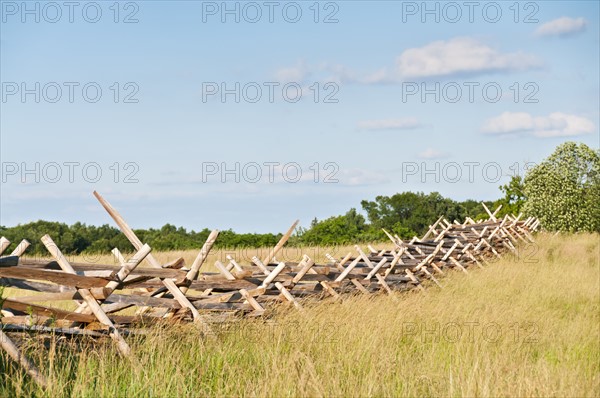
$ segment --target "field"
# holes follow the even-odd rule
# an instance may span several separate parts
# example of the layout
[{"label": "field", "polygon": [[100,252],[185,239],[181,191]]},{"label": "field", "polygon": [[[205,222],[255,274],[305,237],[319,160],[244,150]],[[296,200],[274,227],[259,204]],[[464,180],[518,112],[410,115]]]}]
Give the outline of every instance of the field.
[{"label": "field", "polygon": [[154,329],[150,335],[128,339],[135,354],[133,360],[120,358],[111,342],[101,346],[80,342],[80,354],[74,354],[70,342],[57,338],[42,340],[35,336],[25,342],[30,355],[50,380],[51,389],[43,393],[1,352],[0,396],[278,396],[600,396],[600,243],[599,235],[537,235],[537,248],[517,258],[508,256],[480,270],[475,269],[467,275],[457,271],[442,279],[443,289],[431,287],[424,293],[417,291],[393,296],[349,297],[340,303],[318,302],[306,304],[303,312],[283,305],[261,320],[244,319],[221,327],[213,338],[202,340],[193,325]]}]

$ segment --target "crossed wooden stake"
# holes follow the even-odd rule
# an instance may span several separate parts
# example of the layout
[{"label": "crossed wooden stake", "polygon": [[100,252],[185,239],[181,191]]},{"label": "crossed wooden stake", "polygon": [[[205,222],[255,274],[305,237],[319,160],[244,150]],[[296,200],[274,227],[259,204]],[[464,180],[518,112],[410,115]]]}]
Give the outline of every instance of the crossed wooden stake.
[{"label": "crossed wooden stake", "polygon": [[[88,323],[97,321],[106,327],[122,356],[130,356],[131,350],[118,328],[120,318],[114,315],[112,319],[107,315],[135,305],[143,306],[136,312],[141,315],[155,306],[168,310],[165,317],[173,316],[178,310],[190,311],[194,321],[204,333],[210,333],[210,328],[200,315],[198,308],[253,309],[252,315],[262,315],[264,310],[262,294],[279,292],[279,299],[287,300],[301,311],[303,307],[294,295],[298,296],[306,290],[313,292],[325,292],[336,300],[341,297],[337,289],[341,291],[352,285],[363,294],[380,291],[393,295],[391,284],[412,283],[424,292],[420,278],[428,278],[441,287],[434,274],[443,274],[443,267],[457,268],[468,274],[466,265],[471,263],[483,268],[479,260],[486,264],[485,255],[501,256],[496,249],[501,245],[514,252],[517,242],[533,243],[532,231],[539,227],[539,220],[530,217],[524,221],[519,221],[522,215],[497,217],[500,207],[493,212],[483,205],[490,218],[483,225],[467,217],[464,223],[450,222],[442,217],[430,226],[423,238],[415,237],[406,242],[384,230],[389,239],[394,243],[395,249],[379,251],[369,245],[369,256],[359,246],[355,246],[356,256],[349,253],[339,261],[327,253],[330,265],[318,265],[306,254],[299,263],[276,262],[273,266],[276,256],[290,238],[298,223],[293,224],[263,260],[255,256],[252,261],[262,275],[256,277],[251,269],[240,266],[232,256],[227,256],[227,265],[216,260],[215,266],[221,275],[212,275],[228,282],[242,282],[249,277],[253,282],[245,281],[245,286],[255,284],[256,288],[235,288],[230,290],[224,281],[219,286],[225,293],[215,293],[208,279],[203,279],[205,289],[201,296],[190,299],[186,294],[200,276],[200,270],[219,234],[218,230],[212,231],[184,277],[176,280],[163,276],[172,274],[154,271],[153,277],[158,277],[162,286],[151,291],[147,287],[142,296],[130,297],[112,293],[128,284],[137,267],[145,260],[155,269],[162,270],[166,267],[181,267],[179,259],[163,267],[152,255],[150,246],[142,243],[118,212],[98,192],[93,193],[137,251],[128,261],[116,248],[111,251],[121,266],[108,277],[81,276],[74,271],[79,265],[70,263],[50,237],[46,234],[41,240],[63,272],[42,269],[11,267],[1,268],[3,277],[16,278],[11,286],[23,287],[46,292],[41,295],[8,299],[7,310],[24,311],[29,308],[44,316],[58,315],[62,319],[77,323]],[[0,330],[1,347],[30,374],[42,387],[47,386],[47,381],[30,360],[22,354],[4,332]],[[48,300],[81,300],[74,313],[30,303]],[[19,258],[30,244],[24,239],[10,255]],[[10,242],[2,236],[0,240],[0,255],[9,247]],[[26,279],[45,280],[69,287],[67,292],[60,287]],[[218,307],[219,303],[237,303],[238,307],[232,306]],[[93,334],[92,330],[81,330],[79,334]],[[162,298],[166,294],[171,294],[174,299]],[[334,270],[333,276],[328,276],[332,266]],[[104,305],[111,295],[110,303]]]}]

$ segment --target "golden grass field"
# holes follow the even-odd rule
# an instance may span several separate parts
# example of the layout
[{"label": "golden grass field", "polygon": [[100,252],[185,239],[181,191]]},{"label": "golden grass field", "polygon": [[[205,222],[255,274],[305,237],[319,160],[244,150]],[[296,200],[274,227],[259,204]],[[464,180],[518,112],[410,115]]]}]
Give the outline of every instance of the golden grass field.
[{"label": "golden grass field", "polygon": [[[284,247],[276,256],[276,261],[299,261],[303,254],[307,254],[318,263],[324,263],[328,262],[325,254],[329,253],[335,257],[342,257],[350,252],[356,252],[353,245],[334,246],[320,247],[315,246],[297,247]],[[218,272],[213,263],[218,260],[227,264],[227,255],[231,255],[241,264],[249,264],[253,256],[258,256],[261,260],[269,254],[270,248],[247,248],[243,249],[212,249],[201,269],[202,272]],[[199,252],[200,248],[197,250],[187,250],[156,252],[152,252],[153,255],[160,263],[165,264],[179,258],[183,258],[187,267],[190,267]],[[106,254],[65,255],[68,261],[73,262],[96,263],[116,265],[118,264],[113,256],[110,253]],[[378,250],[386,249],[390,249],[395,246],[391,243],[378,243],[371,244]],[[23,258],[29,258],[44,259],[50,261],[54,259],[48,254],[42,257],[30,257],[24,254]],[[139,266],[149,266],[146,261]],[[367,245],[361,245],[365,251]],[[129,257],[131,253],[124,256]]]},{"label": "golden grass field", "polygon": [[[519,396],[599,397],[600,390],[600,236],[591,234],[557,236],[537,234],[537,247],[519,258],[509,257],[496,261],[483,269],[471,269],[469,276],[457,271],[442,279],[443,290],[431,285],[424,294],[418,291],[392,296],[350,296],[340,303],[325,302],[305,303],[306,311],[281,306],[264,319],[245,319],[220,328],[213,339],[202,339],[193,325],[154,329],[149,336],[127,338],[132,347],[134,360],[120,358],[110,341],[94,346],[83,343],[79,354],[56,338],[46,339],[47,349],[42,349],[42,341],[34,336],[26,342],[28,352],[51,382],[50,390],[42,392],[1,353],[0,396],[148,396],[258,396],[262,397],[367,396]],[[159,259],[173,259],[177,253],[159,254]],[[189,265],[196,253],[183,252]]]}]

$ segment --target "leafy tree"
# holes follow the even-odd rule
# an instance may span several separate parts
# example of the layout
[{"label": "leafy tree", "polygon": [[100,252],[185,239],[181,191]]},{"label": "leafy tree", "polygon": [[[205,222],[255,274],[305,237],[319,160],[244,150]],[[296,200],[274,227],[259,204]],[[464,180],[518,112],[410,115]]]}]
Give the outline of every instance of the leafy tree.
[{"label": "leafy tree", "polygon": [[360,239],[361,234],[367,231],[367,226],[365,218],[352,207],[345,215],[332,217],[322,221],[313,222],[310,229],[305,232],[301,237],[302,243],[315,245],[317,244],[328,245],[353,243]]},{"label": "leafy tree", "polygon": [[[492,206],[494,209],[501,205],[503,206],[496,216],[498,217],[502,217],[507,214],[517,215],[521,213],[526,200],[526,196],[524,190],[524,186],[523,177],[519,175],[511,176],[511,180],[505,185],[499,187],[505,196],[493,202]],[[489,217],[485,212],[485,218]],[[490,209],[490,205],[486,204]]]},{"label": "leafy tree", "polygon": [[375,201],[362,201],[361,203],[373,227],[386,229],[395,231],[403,238],[421,234],[429,228],[430,223],[434,222],[440,215],[444,215],[448,220],[463,219],[466,214],[465,208],[461,204],[434,192],[429,194],[408,192],[402,192],[389,197],[385,196],[377,196]]},{"label": "leafy tree", "polygon": [[398,235],[401,239],[409,239],[414,236],[418,234],[417,233],[411,229],[407,227],[403,226],[401,222],[398,222],[392,227],[391,232]]},{"label": "leafy tree", "polygon": [[584,144],[577,144],[573,142],[566,142],[556,148],[555,152],[542,162],[533,168],[526,174],[524,182],[524,193],[527,198],[523,208],[526,214],[538,217],[543,227],[549,230],[553,230],[573,232],[578,231],[600,231],[600,151],[593,150]]},{"label": "leafy tree", "polygon": [[507,209],[505,213],[509,212],[516,215],[521,212],[521,210],[526,200],[526,197],[524,191],[523,178],[519,175],[513,176],[508,184],[504,185],[499,188],[504,192],[505,196],[504,199],[506,203],[504,205]]},{"label": "leafy tree", "polygon": [[[288,245],[300,246],[305,244],[316,245],[331,245],[364,242],[386,241],[387,237],[380,228],[384,228],[404,239],[409,239],[416,235],[421,236],[440,215],[444,215],[449,221],[463,220],[467,215],[475,219],[488,217],[480,202],[472,200],[459,202],[444,197],[436,192],[425,194],[421,192],[405,192],[387,196],[377,196],[374,201],[361,201],[370,222],[369,224],[363,215],[353,208],[343,215],[328,218],[321,221],[313,219],[308,228],[299,227],[289,241]],[[24,238],[30,241],[33,245],[28,249],[27,254],[48,254],[40,239],[45,233],[49,234],[65,254],[109,252],[114,247],[125,253],[133,252],[133,246],[118,229],[106,224],[99,226],[87,225],[79,222],[70,226],[63,223],[43,221],[37,221],[31,223],[9,227],[0,226],[0,235],[6,237],[13,242],[18,242]],[[150,244],[155,251],[197,249],[204,243],[211,231],[206,228],[199,231],[189,231],[184,228],[166,224],[160,228],[136,229],[134,231],[141,241]],[[277,234],[237,233],[231,230],[225,230],[220,233],[215,248],[273,247],[283,235]],[[501,188],[506,196],[495,203],[486,201],[487,206],[491,208],[500,203],[508,203],[505,211],[512,211],[512,205],[521,206],[520,184],[516,180]]]}]

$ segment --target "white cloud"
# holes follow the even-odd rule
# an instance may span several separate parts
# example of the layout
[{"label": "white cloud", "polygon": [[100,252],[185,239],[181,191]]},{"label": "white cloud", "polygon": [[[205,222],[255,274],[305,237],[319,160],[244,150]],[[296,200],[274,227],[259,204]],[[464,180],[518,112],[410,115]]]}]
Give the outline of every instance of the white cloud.
[{"label": "white cloud", "polygon": [[362,130],[390,130],[395,129],[399,130],[414,129],[420,127],[421,123],[415,118],[390,119],[369,120],[363,121],[358,122],[358,128]]},{"label": "white cloud", "polygon": [[349,82],[365,84],[383,84],[396,83],[410,79],[417,79],[456,76],[460,77],[473,76],[489,73],[505,73],[542,67],[542,62],[535,56],[521,51],[509,53],[502,53],[496,49],[471,37],[457,37],[447,40],[440,40],[429,43],[421,47],[405,49],[396,59],[394,65],[384,66],[370,73],[358,73],[342,65],[325,62],[317,65],[310,65],[300,62],[295,66],[278,69],[275,74],[275,78],[282,82],[297,81],[303,81],[309,78],[319,81]]},{"label": "white cloud", "polygon": [[357,80],[359,82],[365,84],[393,83],[397,82],[402,79],[395,73],[390,72],[389,68],[382,68],[377,71],[367,75],[364,77]]},{"label": "white cloud", "polygon": [[301,82],[305,80],[308,76],[310,72],[308,65],[303,61],[299,61],[296,65],[288,67],[281,68],[276,71],[274,75],[275,79],[280,82]]},{"label": "white cloud", "polygon": [[535,31],[535,35],[539,37],[557,36],[564,37],[576,34],[584,31],[588,22],[582,17],[578,18],[562,17],[548,22],[542,25]]},{"label": "white cloud", "polygon": [[528,113],[520,112],[505,112],[498,116],[487,120],[482,126],[481,131],[490,134],[507,134],[524,132],[539,137],[558,137],[575,136],[594,132],[595,126],[593,122],[583,117],[559,112],[552,113],[547,116],[534,117]]},{"label": "white cloud", "polygon": [[447,155],[447,154],[441,151],[431,148],[429,148],[419,153],[418,156],[423,159],[440,159],[448,156]]},{"label": "white cloud", "polygon": [[343,186],[358,186],[375,185],[384,184],[390,182],[389,178],[383,174],[378,172],[368,170],[360,169],[344,169],[339,171],[339,183]]},{"label": "white cloud", "polygon": [[482,127],[482,132],[493,134],[503,134],[523,131],[532,130],[534,126],[533,118],[530,114],[522,112],[505,112],[498,116],[487,120]]},{"label": "white cloud", "polygon": [[351,70],[345,66],[340,64],[332,64],[326,62],[318,66],[318,71],[322,73],[322,77],[320,80],[323,82],[332,82],[341,83],[346,81],[349,82],[353,82],[357,80],[357,77],[354,71]]},{"label": "white cloud", "polygon": [[402,78],[420,78],[459,75],[472,75],[493,72],[503,72],[528,69],[539,66],[540,62],[532,55],[521,52],[509,53],[504,54],[472,38],[466,37],[458,37],[446,41],[442,40],[432,42],[420,48],[413,48],[405,50],[396,60],[397,71]]},{"label": "white cloud", "polygon": [[292,82],[301,84],[305,84],[309,86],[316,82],[324,84],[329,82],[340,83],[347,81],[353,82],[359,80],[352,71],[345,66],[340,64],[335,64],[327,62],[322,62],[318,64],[309,64],[302,60],[294,65],[277,69],[273,74],[273,78],[277,81],[283,84]]}]

